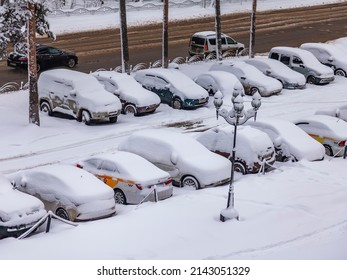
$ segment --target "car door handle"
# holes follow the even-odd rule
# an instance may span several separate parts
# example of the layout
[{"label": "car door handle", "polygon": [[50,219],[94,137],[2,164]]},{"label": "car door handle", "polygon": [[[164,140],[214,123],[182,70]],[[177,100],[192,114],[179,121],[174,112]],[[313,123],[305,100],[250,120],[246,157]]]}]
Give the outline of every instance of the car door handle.
[{"label": "car door handle", "polygon": [[50,91],[49,92],[50,94],[54,94],[54,92]]}]

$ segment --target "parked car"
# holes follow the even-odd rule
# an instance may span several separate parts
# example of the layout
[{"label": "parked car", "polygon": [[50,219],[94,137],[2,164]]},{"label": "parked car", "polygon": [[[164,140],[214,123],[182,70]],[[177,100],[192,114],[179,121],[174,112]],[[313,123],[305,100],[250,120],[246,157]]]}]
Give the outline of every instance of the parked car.
[{"label": "parked car", "polygon": [[[243,174],[258,173],[264,164],[265,171],[267,170],[272,166],[275,161],[275,150],[272,141],[266,133],[251,127],[242,126],[237,130],[236,143],[236,156],[234,164],[234,170]],[[230,126],[218,126],[220,127],[210,129],[199,134],[196,139],[208,149],[229,159],[232,160],[232,154],[234,139],[234,128]]]},{"label": "parked car", "polygon": [[230,175],[231,165],[230,161],[225,158],[210,151],[192,137],[184,134],[162,129],[149,129],[136,132],[131,135],[118,146],[119,150],[131,152],[140,155],[148,160],[158,167],[168,172],[173,180],[173,184],[181,187],[190,186],[197,189],[227,184],[230,180]]},{"label": "parked car", "polygon": [[313,54],[306,50],[298,48],[292,47],[273,47],[270,51],[268,57],[279,61],[283,63],[287,66],[293,70],[298,72],[304,75],[306,79],[307,83],[314,84],[328,84],[334,80],[334,74],[331,68],[321,64]]},{"label": "parked car", "polygon": [[286,66],[282,63],[273,59],[270,59],[266,57],[256,57],[254,58],[250,58],[245,60],[245,62],[255,67],[259,70],[264,74],[270,77],[274,78],[278,80],[282,83],[283,88],[288,89],[302,89],[306,87],[306,79],[304,75],[292,70]]},{"label": "parked car", "polygon": [[122,108],[121,103],[118,97],[114,96],[104,89],[104,87],[91,75],[76,71],[65,69],[55,69],[42,72],[38,80],[38,87],[40,110],[45,113],[51,116],[56,112],[62,113],[73,117],[87,125],[97,121],[108,120],[112,123],[116,122]]},{"label": "parked car", "polygon": [[318,110],[314,113],[317,115],[327,115],[331,116],[336,117],[343,120],[347,122],[347,105],[342,105],[335,108],[331,109],[329,109]]},{"label": "parked car", "polygon": [[197,76],[192,80],[196,83],[207,91],[208,91],[209,95],[214,95],[218,90],[222,93],[225,100],[229,99],[233,96],[233,92],[236,91],[244,95],[244,90],[242,85],[235,75],[231,73],[222,71],[208,71]]},{"label": "parked car", "polygon": [[110,92],[117,96],[120,100],[122,104],[122,113],[127,114],[132,114],[136,116],[142,115],[148,113],[153,113],[157,108],[160,104],[160,98],[154,93],[144,88],[131,76],[125,73],[118,73],[114,71],[100,71],[91,73],[102,85],[104,85],[105,89]]},{"label": "parked car", "polygon": [[66,165],[48,165],[14,173],[9,176],[10,181],[13,181],[16,187],[21,191],[35,196],[43,202],[47,211],[51,211],[61,218],[72,221],[84,221],[98,219],[112,216],[116,211],[113,191],[97,178],[88,172],[74,166]]},{"label": "parked car", "polygon": [[330,156],[343,156],[344,148],[346,144],[347,136],[347,123],[340,119],[331,116],[323,115],[314,115],[296,120],[295,124],[325,147],[325,153]]},{"label": "parked car", "polygon": [[0,239],[8,237],[17,237],[24,233],[41,220],[46,213],[43,203],[38,199],[30,195],[21,192],[13,187],[8,179],[2,175],[0,175]]},{"label": "parked car", "polygon": [[218,71],[225,71],[234,74],[239,80],[243,86],[245,93],[250,95],[256,90],[258,90],[261,96],[266,97],[276,94],[280,93],[282,89],[282,84],[277,80],[267,76],[253,66],[248,64],[243,61],[234,61],[228,60],[214,63],[209,70]]},{"label": "parked car", "polygon": [[134,77],[143,87],[157,94],[160,98],[162,103],[166,103],[167,104],[175,109],[191,109],[203,106],[208,103],[208,93],[203,88],[199,86],[190,78],[178,70],[176,69],[152,68],[137,71]]},{"label": "parked car", "polygon": [[319,143],[310,137],[293,123],[285,120],[265,118],[257,118],[256,122],[252,121],[248,121],[244,124],[258,129],[268,134],[274,144],[276,155],[276,161],[296,161],[304,159],[310,161],[323,160],[325,155],[324,147]]},{"label": "parked car", "polygon": [[[38,72],[44,69],[47,69],[55,67],[65,66],[70,68],[74,68],[78,63],[78,58],[76,54],[72,52],[62,50],[55,47],[44,45],[39,44],[36,46],[36,50],[37,70]],[[10,53],[7,59],[7,65],[10,67],[19,67],[27,69],[28,65],[28,59],[26,51],[22,52],[15,52]]]},{"label": "parked car", "polygon": [[347,52],[345,52],[335,45],[323,43],[305,43],[300,46],[300,48],[306,50],[310,52],[323,64],[333,69],[335,75],[340,76],[347,77]]},{"label": "parked car", "polygon": [[91,157],[81,161],[77,165],[77,167],[82,168],[94,175],[114,190],[114,195],[116,203],[123,204],[138,204],[143,201],[154,201],[155,199],[153,189],[156,188],[157,196],[160,201],[171,197],[173,193],[172,180],[169,174],[155,166],[145,159],[133,153],[119,151],[111,154],[104,154]]},{"label": "parked car", "polygon": [[[211,53],[215,53],[217,48],[216,45],[216,32],[212,31],[201,31],[203,32],[198,32],[192,35],[189,44],[188,52],[190,56],[196,55],[200,55],[205,56]],[[238,42],[234,39],[228,36],[223,33],[221,33],[222,52],[230,51],[236,54],[241,54],[245,48],[244,44]]]}]

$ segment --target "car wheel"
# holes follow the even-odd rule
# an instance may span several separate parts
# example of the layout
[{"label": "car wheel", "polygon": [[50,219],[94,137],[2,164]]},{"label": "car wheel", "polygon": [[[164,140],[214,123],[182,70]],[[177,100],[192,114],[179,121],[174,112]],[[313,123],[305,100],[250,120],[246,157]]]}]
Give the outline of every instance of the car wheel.
[{"label": "car wheel", "polygon": [[325,149],[325,153],[329,156],[333,156],[333,152],[331,146],[330,146],[326,144],[323,145]]},{"label": "car wheel", "polygon": [[124,194],[121,189],[115,188],[114,191],[114,198],[116,203],[119,204],[124,204],[122,205],[126,204],[126,198]]},{"label": "car wheel", "polygon": [[175,109],[179,109],[178,110],[182,109],[182,101],[178,98],[174,98],[172,103],[172,107]]},{"label": "car wheel", "polygon": [[184,187],[192,187],[198,190],[200,187],[199,183],[196,178],[195,178],[192,176],[186,176],[182,179],[181,184],[181,186]]},{"label": "car wheel", "polygon": [[70,58],[67,63],[67,66],[70,68],[74,68],[76,64],[76,63],[75,59],[71,58]]},{"label": "car wheel", "polygon": [[311,84],[315,84],[316,82],[315,77],[311,76],[310,75],[307,79],[307,83]]},{"label": "car wheel", "polygon": [[346,77],[347,76],[345,71],[341,69],[336,69],[335,72],[336,77],[337,76],[341,76]]},{"label": "car wheel", "polygon": [[64,209],[63,208],[59,208],[57,209],[55,214],[61,218],[65,219],[66,220],[70,220],[68,212]]},{"label": "car wheel", "polygon": [[127,104],[124,109],[124,114],[128,115],[126,114],[134,115],[135,117],[136,113],[136,109],[135,106],[131,104]]},{"label": "car wheel", "polygon": [[50,106],[48,102],[45,101],[41,103],[40,108],[41,111],[49,116],[52,116],[52,111]]},{"label": "car wheel", "polygon": [[247,169],[244,163],[237,161],[235,162],[234,163],[234,171],[239,172],[243,175],[247,174]]},{"label": "car wheel", "polygon": [[110,123],[116,123],[118,118],[116,117],[113,117],[109,118]]},{"label": "car wheel", "polygon": [[82,117],[81,115],[82,122],[86,125],[90,125],[90,123],[91,117],[89,112],[85,110],[83,111],[82,112]]}]

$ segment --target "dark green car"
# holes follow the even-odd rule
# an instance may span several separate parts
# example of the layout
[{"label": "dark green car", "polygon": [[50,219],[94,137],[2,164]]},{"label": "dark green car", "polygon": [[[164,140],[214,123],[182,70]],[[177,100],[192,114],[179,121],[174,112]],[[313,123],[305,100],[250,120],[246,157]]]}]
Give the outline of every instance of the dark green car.
[{"label": "dark green car", "polygon": [[153,68],[137,71],[134,77],[143,87],[157,94],[160,98],[162,103],[168,104],[170,106],[175,109],[192,109],[204,106],[208,101],[209,96],[207,91],[198,85],[190,78],[178,70],[174,69]]}]

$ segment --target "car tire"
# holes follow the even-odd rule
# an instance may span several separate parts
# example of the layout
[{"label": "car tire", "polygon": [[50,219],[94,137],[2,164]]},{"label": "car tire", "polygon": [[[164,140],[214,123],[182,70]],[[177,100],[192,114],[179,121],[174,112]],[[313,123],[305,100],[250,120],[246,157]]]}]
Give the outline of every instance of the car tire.
[{"label": "car tire", "polygon": [[88,111],[84,110],[83,110],[81,114],[81,121],[86,125],[90,125],[91,119],[90,113]]},{"label": "car tire", "polygon": [[76,62],[75,59],[71,58],[69,60],[68,58],[67,65],[69,68],[74,68],[76,66]]},{"label": "car tire", "polygon": [[183,177],[181,181],[181,186],[184,187],[192,187],[196,189],[196,190],[200,189],[200,185],[198,181],[195,177],[189,175],[184,177]]},{"label": "car tire", "polygon": [[182,105],[182,101],[178,98],[174,98],[172,102],[172,108],[180,110],[180,108],[181,110],[183,106]]},{"label": "car tire", "polygon": [[61,208],[58,208],[55,213],[57,216],[61,218],[66,220],[70,220],[69,214],[68,213],[65,209]]},{"label": "car tire", "polygon": [[323,145],[325,149],[325,153],[329,156],[333,156],[333,152],[331,146],[326,144]]},{"label": "car tire", "polygon": [[124,108],[124,114],[126,115],[130,114],[128,115],[132,115],[136,116],[137,112],[136,114],[136,108],[135,106],[131,104],[127,104]]},{"label": "car tire", "polygon": [[123,191],[117,188],[115,188],[114,191],[114,198],[116,203],[119,204],[123,204],[123,205],[127,204],[125,195],[124,195]]},{"label": "car tire", "polygon": [[260,95],[260,92],[258,88],[256,87],[251,87],[249,93],[251,95],[252,95],[256,92],[258,91]]},{"label": "car tire", "polygon": [[234,164],[234,171],[241,173],[242,175],[246,175],[247,173],[247,168],[245,164],[239,161],[235,161]]},{"label": "car tire", "polygon": [[50,106],[48,102],[47,101],[43,101],[40,105],[40,109],[41,111],[49,116],[52,116],[53,114]]},{"label": "car tire", "polygon": [[119,117],[110,117],[109,119],[110,123],[116,123],[118,118]]},{"label": "car tire", "polygon": [[314,76],[308,76],[307,81],[308,84],[316,84],[316,80]]},{"label": "car tire", "polygon": [[334,74],[337,76],[339,76],[346,77],[347,75],[345,71],[341,69],[336,69]]}]

